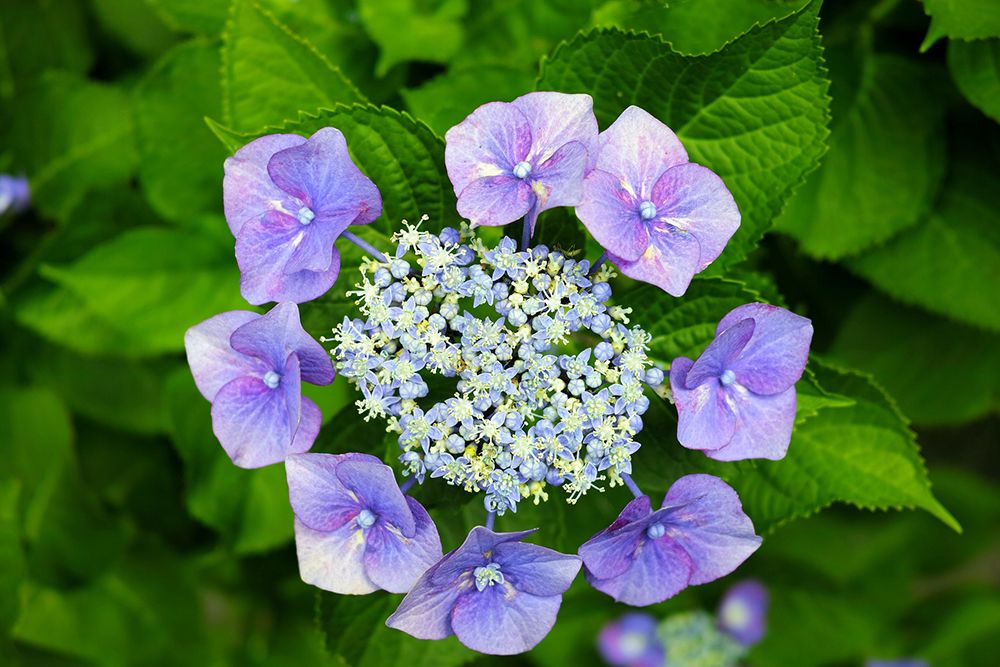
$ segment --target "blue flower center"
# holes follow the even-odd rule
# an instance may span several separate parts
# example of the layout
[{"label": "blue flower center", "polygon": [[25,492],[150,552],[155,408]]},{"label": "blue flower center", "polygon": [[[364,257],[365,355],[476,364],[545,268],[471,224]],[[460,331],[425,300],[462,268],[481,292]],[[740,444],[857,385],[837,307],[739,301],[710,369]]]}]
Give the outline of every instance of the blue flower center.
[{"label": "blue flower center", "polygon": [[648,527],[646,532],[649,539],[657,539],[661,537],[665,534],[666,530],[664,526],[660,523],[654,523]]},{"label": "blue flower center", "polygon": [[513,173],[517,178],[521,179],[525,179],[532,171],[532,167],[530,163],[526,161],[522,161],[513,167]]},{"label": "blue flower center", "polygon": [[263,380],[264,384],[270,389],[275,389],[280,385],[281,375],[273,371],[269,371],[264,375]]},{"label": "blue flower center", "polygon": [[476,586],[479,591],[483,591],[487,586],[491,586],[497,583],[504,583],[504,577],[500,569],[500,565],[492,561],[489,565],[477,567],[473,572]]},{"label": "blue flower center", "polygon": [[722,385],[726,387],[730,386],[735,383],[736,379],[735,373],[731,369],[727,369],[723,371],[720,377],[720,381]]},{"label": "blue flower center", "polygon": [[315,213],[309,208],[304,206],[298,210],[296,216],[299,222],[303,225],[307,225],[311,223],[315,217]]},{"label": "blue flower center", "polygon": [[657,206],[652,202],[647,200],[640,203],[639,209],[640,217],[644,220],[650,220],[657,216]]},{"label": "blue flower center", "polygon": [[377,516],[373,512],[366,508],[361,510],[357,517],[357,522],[361,528],[366,529],[372,526],[376,522]]}]

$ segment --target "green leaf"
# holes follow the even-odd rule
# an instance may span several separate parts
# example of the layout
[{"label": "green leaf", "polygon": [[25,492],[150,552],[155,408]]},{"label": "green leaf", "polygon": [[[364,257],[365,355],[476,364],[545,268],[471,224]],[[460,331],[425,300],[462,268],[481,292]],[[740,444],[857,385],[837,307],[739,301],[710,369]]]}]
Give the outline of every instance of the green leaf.
[{"label": "green leaf", "polygon": [[410,667],[457,667],[472,661],[478,655],[460,644],[454,636],[440,641],[419,640],[405,633],[386,627],[385,620],[397,607],[403,596],[380,593],[364,596],[338,596],[319,592],[318,613],[320,626],[326,635],[327,649],[342,664],[352,667],[378,667],[391,664],[406,665]]},{"label": "green leaf", "polygon": [[[31,84],[46,70],[60,70],[81,74],[90,69],[94,60],[89,43],[84,4],[74,0],[47,0],[43,2],[0,2],[0,99],[9,98]],[[39,39],[38,35],[59,35],[58,39]],[[11,109],[0,109],[0,117],[5,117]]]},{"label": "green leaf", "polygon": [[658,433],[660,442],[639,438],[643,445],[637,456],[635,477],[641,486],[664,491],[680,475],[701,471],[722,477],[737,489],[745,507],[758,528],[765,532],[794,518],[805,517],[838,501],[868,509],[923,508],[957,531],[960,525],[930,492],[930,483],[913,433],[891,399],[865,375],[836,368],[813,358],[811,362],[820,385],[827,391],[852,400],[849,406],[823,408],[814,416],[796,425],[787,456],[779,461],[714,462],[699,452],[686,450],[675,441],[676,415],[659,402],[653,402],[647,415],[648,424],[643,433]]},{"label": "green leaf", "polygon": [[66,216],[93,188],[121,184],[130,178],[137,164],[132,113],[128,96],[117,87],[82,80],[70,74],[51,72],[42,77],[36,86],[19,98],[17,110],[7,131],[7,142],[13,150],[16,164],[27,172],[31,185],[33,203],[44,213],[58,219]]},{"label": "green leaf", "polygon": [[[204,126],[203,117],[220,115],[222,107],[219,79],[220,57],[210,43],[195,40],[178,46],[165,55],[146,75],[134,93],[137,123],[137,140],[140,156],[140,181],[153,208],[165,218],[185,225],[196,225],[205,221],[199,214],[221,212],[222,163],[227,153],[212,140],[211,132]],[[223,223],[219,228],[221,234],[228,237],[228,230]]]},{"label": "green leaf", "polygon": [[18,480],[21,487],[19,516],[32,570],[40,576],[57,581],[75,581],[92,577],[109,567],[123,548],[126,534],[119,518],[109,516],[96,497],[83,483],[77,470],[70,417],[62,403],[51,391],[39,388],[22,388],[0,387],[0,440],[5,444],[0,450],[0,480]]},{"label": "green leaf", "polygon": [[686,54],[704,54],[716,51],[730,41],[754,27],[789,15],[801,9],[809,0],[675,0],[668,3],[656,3],[639,0],[613,0],[597,9],[594,22],[597,27],[616,27],[659,35],[677,51]]},{"label": "green leaf", "polygon": [[424,83],[420,87],[403,89],[401,93],[408,107],[415,117],[426,122],[440,137],[453,126],[459,123],[480,105],[497,100],[509,101],[521,95],[534,90],[536,75],[504,64],[485,64],[472,67],[451,68],[446,72]]},{"label": "green leaf", "polygon": [[1000,6],[992,0],[923,0],[925,13],[931,17],[931,23],[921,48],[924,52],[943,36],[953,39],[973,40],[1000,36]]},{"label": "green leaf", "polygon": [[218,35],[224,27],[228,14],[228,3],[221,0],[214,0],[207,2],[203,0],[143,0],[146,4],[152,7],[166,24],[175,30],[200,34],[213,37]]},{"label": "green leaf", "polygon": [[961,423],[981,417],[1000,408],[1000,375],[986,370],[1000,368],[1000,336],[956,324],[892,302],[876,295],[871,295],[860,302],[844,321],[829,354],[872,374],[898,401],[902,410],[917,424],[932,426]]},{"label": "green leaf", "polygon": [[367,105],[338,105],[332,109],[324,109],[316,114],[301,114],[298,120],[247,134],[240,134],[210,121],[210,126],[232,152],[256,137],[273,132],[288,132],[308,136],[320,128],[331,126],[341,130],[345,136],[352,157],[358,166],[379,187],[383,201],[383,215],[369,227],[389,237],[398,228],[402,218],[415,222],[423,215],[428,215],[433,226],[458,223],[453,189],[444,168],[444,143],[424,124],[412,118],[409,114],[386,107]]},{"label": "green leaf", "polygon": [[68,289],[85,302],[89,310],[102,319],[111,322],[131,339],[143,339],[146,343],[146,350],[163,352],[180,350],[183,345],[183,335],[187,328],[219,312],[245,307],[238,294],[237,268],[232,258],[232,251],[212,240],[189,232],[149,227],[129,231],[97,247],[73,263],[60,266],[42,265],[42,275]]},{"label": "green leaf", "polygon": [[716,264],[718,269],[742,260],[769,227],[790,193],[817,164],[825,149],[830,102],[817,29],[817,1],[802,11],[784,20],[751,31],[710,56],[682,56],[659,38],[613,30],[594,30],[560,46],[552,56],[542,62],[539,88],[593,94],[598,123],[607,127],[630,102],[645,109],[673,128],[683,142],[692,161],[711,168],[723,178],[740,206],[742,225]]},{"label": "green leaf", "polygon": [[161,15],[156,12],[144,2],[132,0],[89,0],[93,13],[103,32],[135,54],[145,57],[155,57],[164,52],[176,41],[176,37],[162,19]]},{"label": "green leaf", "polygon": [[1000,331],[1000,291],[992,287],[1000,284],[1000,227],[995,223],[1000,217],[1000,190],[996,188],[995,174],[1000,173],[1000,159],[988,148],[992,133],[970,131],[956,140],[966,143],[949,157],[949,173],[939,199],[927,220],[897,236],[885,245],[850,260],[848,267],[902,302],[923,307],[965,323]]},{"label": "green leaf", "polygon": [[947,56],[949,69],[954,80],[960,90],[970,102],[995,121],[1000,122],[1000,38],[968,42],[955,40],[949,42]]},{"label": "green leaf", "polygon": [[461,20],[468,8],[465,0],[358,0],[358,10],[360,19],[366,30],[380,47],[380,55],[376,71],[377,76],[382,77],[396,64],[411,60],[444,63],[462,46],[463,34]]},{"label": "green leaf", "polygon": [[18,508],[21,490],[20,480],[12,480],[0,480],[0,633],[5,635],[18,617],[20,608],[19,591],[26,572],[26,564],[21,542],[19,514]]},{"label": "green leaf", "polygon": [[[944,96],[930,92],[938,87],[937,70],[895,55],[868,55],[860,64],[860,74],[841,114],[834,116],[829,150],[820,167],[792,197],[775,224],[777,229],[793,235],[807,253],[817,258],[836,259],[860,252],[915,224],[922,218],[936,193],[945,167]],[[833,68],[834,80],[846,90],[847,85],[838,83],[839,69]]]},{"label": "green leaf", "polygon": [[162,400],[163,377],[178,363],[173,360],[161,360],[141,362],[112,357],[98,357],[84,356],[53,345],[42,345],[35,348],[37,357],[27,370],[37,384],[51,388],[76,413],[112,427],[138,434],[155,434],[163,431]]},{"label": "green leaf", "polygon": [[310,112],[339,103],[361,102],[365,99],[349,80],[305,39],[291,31],[253,0],[233,0],[230,17],[223,38],[222,63],[223,116],[226,124],[238,131],[251,131],[297,117],[300,110]]},{"label": "green leaf", "polygon": [[268,550],[286,543],[292,539],[293,517],[289,503],[284,467],[276,465],[254,470],[240,469],[231,462],[212,433],[210,405],[198,392],[188,369],[181,369],[169,377],[166,385],[165,416],[172,441],[185,465],[185,476],[187,481],[186,504],[192,516],[219,532],[237,553],[252,553]]}]

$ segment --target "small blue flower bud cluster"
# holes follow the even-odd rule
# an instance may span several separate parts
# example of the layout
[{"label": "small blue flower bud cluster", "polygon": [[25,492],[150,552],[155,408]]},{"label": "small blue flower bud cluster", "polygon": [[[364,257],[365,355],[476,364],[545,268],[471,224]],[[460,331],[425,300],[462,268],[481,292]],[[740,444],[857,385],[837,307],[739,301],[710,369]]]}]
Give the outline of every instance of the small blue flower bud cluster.
[{"label": "small blue flower bud cluster", "polygon": [[[406,473],[423,482],[427,474],[474,492],[484,491],[486,509],[502,514],[523,499],[547,500],[547,486],[562,486],[572,503],[604,479],[613,486],[622,483],[620,475],[631,472],[631,456],[640,446],[633,438],[642,428],[642,416],[649,404],[643,386],[662,384],[664,375],[645,354],[651,337],[640,328],[627,326],[629,309],[608,306],[610,267],[590,275],[590,262],[576,260],[540,245],[521,252],[509,237],[489,249],[468,230],[445,229],[437,236],[408,224],[393,237],[397,250],[383,262],[368,259],[361,269],[362,281],[352,293],[365,319],[345,319],[335,330],[333,353],[340,373],[358,386],[363,397],[356,403],[364,419],[387,418],[390,431],[397,432]],[[455,379],[455,394],[430,406],[427,373]],[[571,350],[596,341],[595,345],[575,354]]]}]

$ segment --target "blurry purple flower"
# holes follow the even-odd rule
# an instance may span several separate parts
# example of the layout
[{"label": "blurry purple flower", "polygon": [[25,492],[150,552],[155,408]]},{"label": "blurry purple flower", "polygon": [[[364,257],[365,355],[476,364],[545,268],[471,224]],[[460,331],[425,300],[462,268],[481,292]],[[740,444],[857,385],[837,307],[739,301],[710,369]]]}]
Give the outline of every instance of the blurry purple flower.
[{"label": "blurry purple flower", "polygon": [[576,208],[577,215],[597,241],[605,248],[610,260],[627,276],[656,285],[674,296],[683,295],[693,277],[718,257],[739,226],[740,216],[736,203],[721,179],[709,169],[689,162],[686,151],[672,130],[642,109],[630,105],[599,137],[592,161],[595,167],[584,180],[582,203]]},{"label": "blurry purple flower", "polygon": [[480,106],[461,123],[446,132],[445,163],[456,194],[458,212],[476,226],[496,226],[508,224],[526,216],[532,231],[539,212],[556,207],[578,205],[582,196],[582,184],[590,150],[597,137],[597,123],[593,111],[593,100],[589,95],[548,92],[533,92],[520,97],[510,103],[493,102]]},{"label": "blurry purple flower", "polygon": [[663,644],[657,633],[657,622],[651,615],[640,613],[629,613],[603,627],[598,637],[598,648],[605,662],[616,667],[663,667],[665,663],[665,653]]},{"label": "blurry purple flower", "polygon": [[760,546],[761,539],[755,534],[751,519],[744,513],[737,493],[723,481],[711,475],[695,474],[682,477],[671,486],[660,509],[652,511],[649,496],[640,496],[629,503],[613,523],[581,546],[579,553],[583,559],[586,577],[594,587],[621,602],[636,606],[646,606],[668,599],[688,586],[712,581],[732,572]]},{"label": "blurry purple flower", "polygon": [[263,316],[247,311],[232,311],[219,314],[189,329],[184,336],[187,358],[198,389],[212,404],[213,431],[234,464],[244,468],[255,468],[283,461],[290,454],[307,451],[313,444],[321,423],[321,411],[311,400],[301,396],[301,380],[318,385],[329,385],[335,377],[330,355],[301,328],[297,305],[283,302]]},{"label": "blurry purple flower", "polygon": [[539,546],[520,542],[531,530],[512,533],[496,533],[484,527],[475,527],[463,544],[427,570],[385,624],[421,639],[442,639],[453,634],[466,646],[479,652],[498,655],[509,655],[528,651],[540,642],[554,625],[564,592],[568,589],[580,568],[580,559]]},{"label": "blurry purple flower", "polygon": [[286,462],[290,501],[295,515],[295,539],[302,581],[329,591],[342,594],[365,594],[381,589],[395,593],[404,593],[410,590],[423,572],[441,557],[442,549],[437,529],[425,509],[415,499],[403,495],[395,480],[392,469],[373,456],[362,454],[337,455],[316,453],[291,456]]},{"label": "blurry purple flower", "polygon": [[257,305],[272,301],[293,301],[299,303],[317,298],[330,288],[339,274],[340,259],[333,242],[352,224],[369,224],[381,214],[381,197],[374,183],[360,172],[349,156],[345,139],[339,130],[327,127],[319,130],[308,139],[292,134],[268,135],[250,142],[225,162],[224,193],[225,216],[236,239],[236,256],[241,272],[241,292],[248,302]]},{"label": "blurry purple flower", "polygon": [[16,213],[26,209],[30,202],[30,188],[28,180],[23,177],[12,176],[4,174],[0,174],[0,216],[8,212]]},{"label": "blurry purple flower", "polygon": [[762,584],[754,580],[747,580],[735,584],[726,591],[717,613],[717,627],[743,645],[749,647],[759,642],[766,635],[769,598],[767,590]]},{"label": "blurry purple flower", "polygon": [[778,307],[759,303],[752,303],[738,307],[725,316],[717,326],[716,337],[695,362],[683,357],[673,360],[670,370],[670,382],[679,416],[678,439],[686,448],[703,450],[713,459],[728,461],[751,458],[782,459],[787,451],[796,414],[796,396],[794,386],[804,371],[813,330],[810,320]]}]

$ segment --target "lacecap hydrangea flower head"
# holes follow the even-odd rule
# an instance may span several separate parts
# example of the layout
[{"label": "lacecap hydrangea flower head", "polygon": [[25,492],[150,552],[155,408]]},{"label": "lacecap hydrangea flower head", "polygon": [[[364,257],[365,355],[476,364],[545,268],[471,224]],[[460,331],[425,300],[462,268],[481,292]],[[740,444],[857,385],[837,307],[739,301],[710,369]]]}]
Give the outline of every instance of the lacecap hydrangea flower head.
[{"label": "lacecap hydrangea flower head", "polygon": [[[189,360],[200,390],[210,402],[218,440],[239,466],[286,464],[301,577],[319,588],[342,594],[408,593],[387,624],[428,640],[452,635],[477,652],[507,654],[531,650],[553,627],[564,594],[582,567],[593,587],[632,605],[647,605],[734,571],[761,543],[734,490],[717,477],[693,474],[676,480],[657,510],[631,477],[649,403],[668,395],[665,372],[649,354],[650,336],[625,303],[611,302],[616,269],[681,295],[692,277],[720,255],[740,216],[722,180],[703,167],[690,164],[679,140],[660,121],[633,107],[600,136],[590,96],[542,92],[482,106],[446,134],[445,164],[467,223],[435,230],[405,221],[380,249],[347,230],[376,220],[382,208],[378,189],[354,164],[342,133],[327,127],[310,136],[270,135],[251,141],[226,162],[225,214],[235,237],[243,294],[252,304],[280,301],[269,313],[227,312],[190,329],[187,340]],[[723,366],[675,360],[669,370],[684,430],[709,394],[729,408],[725,442],[708,426],[693,431],[716,434],[705,451],[755,455],[739,443],[755,434],[754,411],[791,390],[805,360],[801,336],[788,333],[801,318],[753,310],[726,324],[754,330],[726,348]],[[575,502],[588,493],[625,485],[635,496],[616,521],[570,555],[527,542],[535,531],[493,532],[495,517],[516,513],[520,503]],[[328,385],[335,370],[357,390],[358,419],[383,421],[398,443],[398,453],[381,461],[366,453],[309,453],[321,421],[317,406],[301,395],[301,381]],[[432,517],[411,494],[424,483],[448,484],[481,498],[484,519],[456,549],[445,554]],[[323,295],[340,276],[339,240],[355,244],[367,253],[347,292],[353,307],[319,344],[301,329],[296,306]],[[592,262],[578,252],[530,242],[541,212],[570,205],[607,252]],[[521,232],[487,244],[476,232],[478,226],[502,226],[521,219]],[[758,362],[764,358],[782,373],[774,380]]]}]

